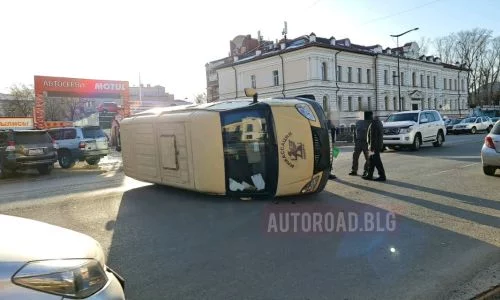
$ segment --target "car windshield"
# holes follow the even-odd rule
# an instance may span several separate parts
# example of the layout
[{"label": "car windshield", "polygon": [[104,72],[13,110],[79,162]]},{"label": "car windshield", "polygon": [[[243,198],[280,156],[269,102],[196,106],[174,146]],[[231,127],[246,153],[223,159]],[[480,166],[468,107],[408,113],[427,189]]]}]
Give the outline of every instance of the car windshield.
[{"label": "car windshield", "polygon": [[463,119],[460,123],[472,123],[476,122],[476,118],[465,118],[467,119]]},{"label": "car windshield", "polygon": [[394,114],[388,117],[386,121],[387,122],[409,121],[418,122],[418,113],[403,113],[399,114]]},{"label": "car windshield", "polygon": [[46,132],[42,131],[19,131],[14,134],[14,137],[16,144],[42,144],[51,143],[51,139],[50,135]]},{"label": "car windshield", "polygon": [[491,132],[489,133],[500,135],[500,122],[496,122],[492,129],[491,128]]}]

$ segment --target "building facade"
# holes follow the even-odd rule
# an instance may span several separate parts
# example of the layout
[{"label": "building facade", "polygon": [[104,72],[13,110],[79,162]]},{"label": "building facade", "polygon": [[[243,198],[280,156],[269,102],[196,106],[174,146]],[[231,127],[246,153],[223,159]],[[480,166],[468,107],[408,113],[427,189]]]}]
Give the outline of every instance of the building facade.
[{"label": "building facade", "polygon": [[[290,97],[301,96],[310,98],[320,102],[326,112],[341,126],[350,126],[361,116],[360,111],[371,110],[379,117],[386,117],[395,111],[404,110],[437,109],[445,116],[463,115],[468,113],[467,100],[467,70],[457,65],[444,64],[437,58],[430,56],[418,56],[419,46],[415,43],[409,43],[399,48],[392,49],[388,48],[384,49],[379,45],[369,47],[352,44],[348,38],[342,40],[319,38],[314,33],[293,40],[268,44],[241,55],[235,55],[214,67],[212,71],[216,74],[211,82],[212,87],[217,85],[218,93],[214,98],[221,100],[244,97],[244,88],[255,87],[261,97]],[[402,98],[399,98],[398,79],[401,79],[400,89]]]}]

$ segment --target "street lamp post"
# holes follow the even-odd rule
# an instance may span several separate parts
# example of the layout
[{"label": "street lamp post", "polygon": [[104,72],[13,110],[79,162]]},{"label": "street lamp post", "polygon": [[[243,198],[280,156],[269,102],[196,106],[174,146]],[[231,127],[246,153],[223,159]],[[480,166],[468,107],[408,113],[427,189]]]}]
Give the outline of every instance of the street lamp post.
[{"label": "street lamp post", "polygon": [[[398,53],[397,58],[397,68],[398,72],[397,76],[398,80],[398,93],[399,107],[399,111],[402,111],[401,94],[401,80],[400,75],[401,77],[400,68],[400,53]],[[392,37],[396,37],[397,39],[397,48],[399,48],[399,37],[404,35],[410,32],[418,30],[419,29],[418,27],[407,31],[400,34],[394,35],[389,35]]]}]

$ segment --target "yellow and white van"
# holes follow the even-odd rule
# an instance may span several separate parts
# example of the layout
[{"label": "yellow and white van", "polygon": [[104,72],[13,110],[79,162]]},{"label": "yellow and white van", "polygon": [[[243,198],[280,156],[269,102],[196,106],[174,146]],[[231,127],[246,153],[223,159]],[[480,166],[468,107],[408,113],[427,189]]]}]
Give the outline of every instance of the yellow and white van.
[{"label": "yellow and white van", "polygon": [[253,96],[253,99],[225,101],[205,104],[152,109],[123,120],[120,127],[121,143],[124,171],[126,175],[139,180],[212,194],[246,197],[295,195],[322,191],[326,184],[331,167],[331,140],[325,115],[321,107],[312,100],[299,98],[279,99],[257,99],[257,94],[252,89],[245,89],[247,96]]}]

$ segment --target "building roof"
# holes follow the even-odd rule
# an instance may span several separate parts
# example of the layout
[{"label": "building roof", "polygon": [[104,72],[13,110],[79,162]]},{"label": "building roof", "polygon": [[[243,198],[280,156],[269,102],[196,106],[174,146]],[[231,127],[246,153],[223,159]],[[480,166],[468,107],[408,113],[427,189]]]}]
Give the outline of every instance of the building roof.
[{"label": "building roof", "polygon": [[[404,53],[404,50],[413,45],[414,42],[405,44],[396,48],[388,48],[384,49],[381,45],[364,46],[364,45],[353,44],[348,38],[336,40],[333,36],[329,38],[317,37],[313,32],[309,35],[304,35],[291,40],[287,39],[286,47],[281,49],[283,41],[279,43],[272,43],[261,44],[260,48],[247,52],[242,55],[237,56],[236,62],[233,57],[228,57],[210,62],[210,64],[224,60],[224,63],[214,67],[215,70],[238,65],[244,64],[248,62],[267,58],[282,54],[300,50],[312,47],[316,47],[372,56],[381,55],[391,57],[398,57],[397,53]],[[466,68],[455,65],[442,63],[439,58],[431,56],[421,56],[418,58],[408,57],[403,54],[402,58],[436,65],[440,65],[446,68],[458,70],[468,71]]]}]

